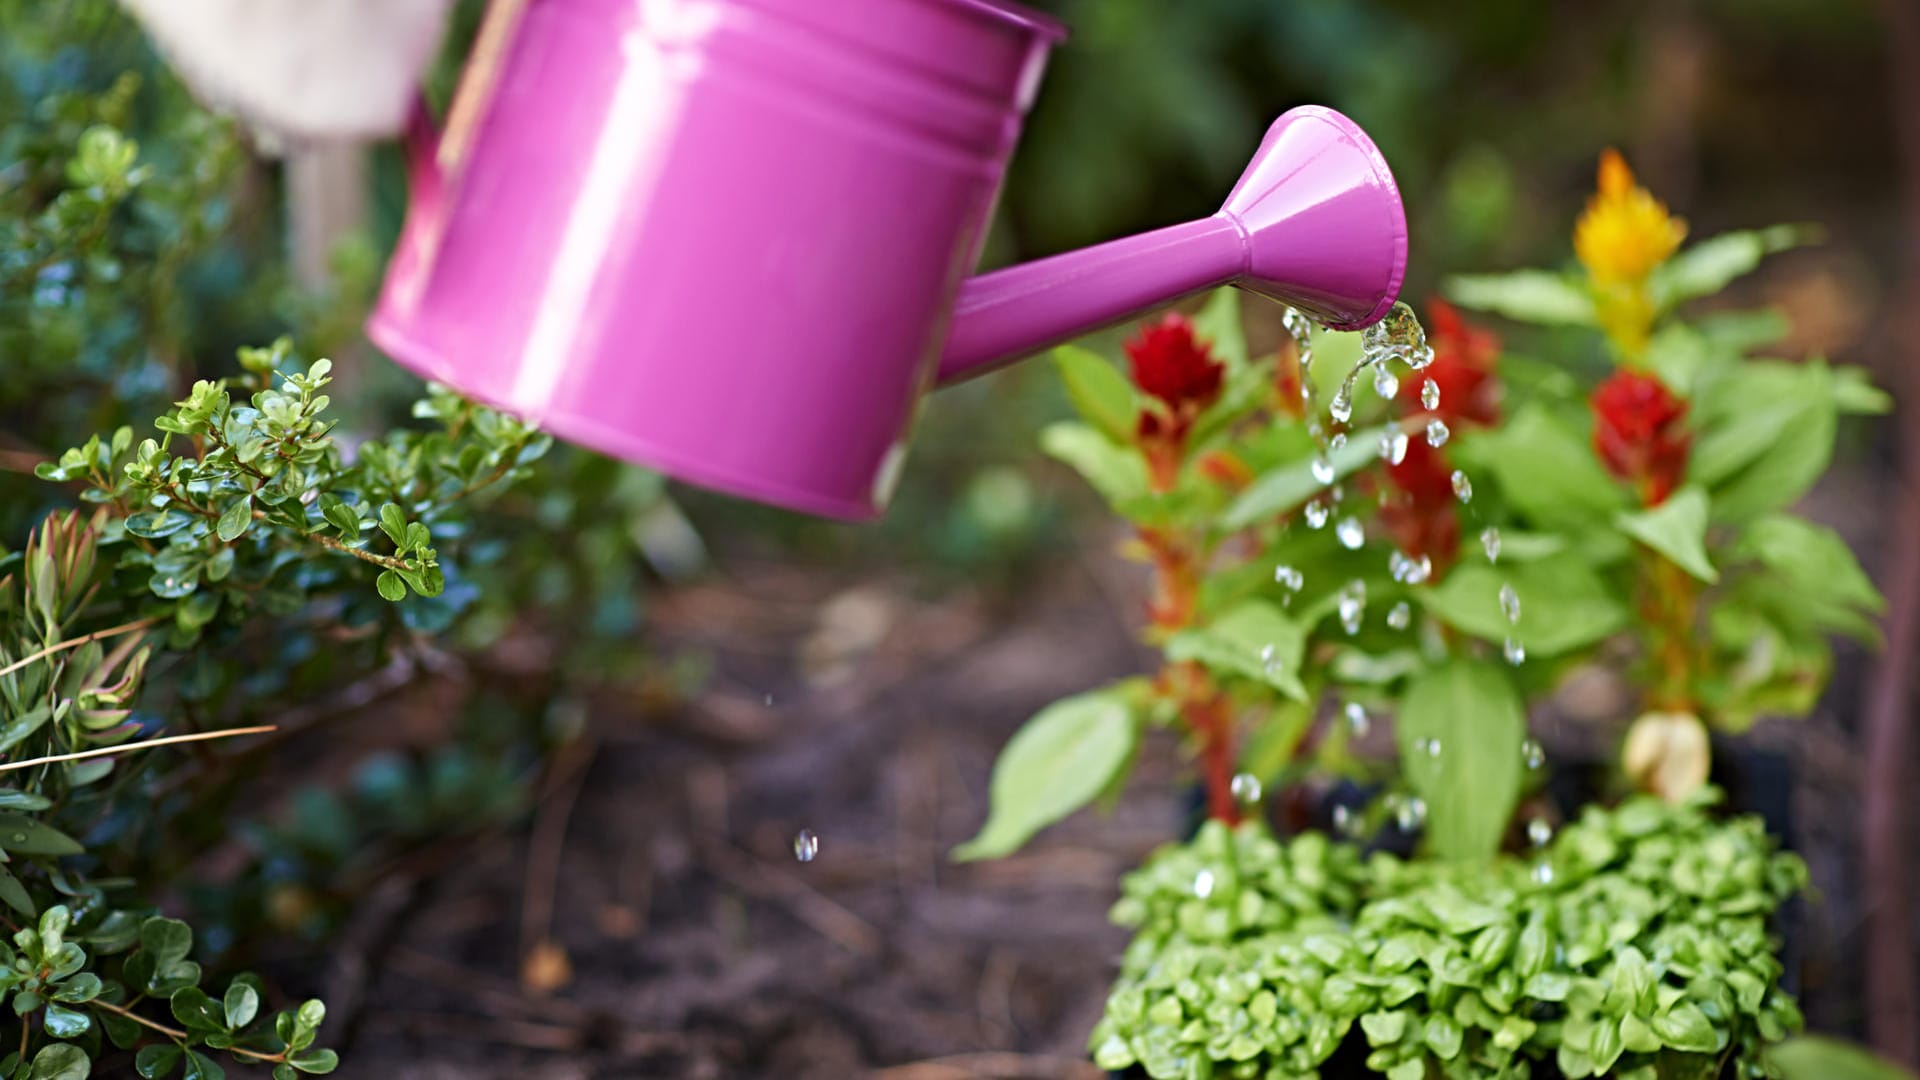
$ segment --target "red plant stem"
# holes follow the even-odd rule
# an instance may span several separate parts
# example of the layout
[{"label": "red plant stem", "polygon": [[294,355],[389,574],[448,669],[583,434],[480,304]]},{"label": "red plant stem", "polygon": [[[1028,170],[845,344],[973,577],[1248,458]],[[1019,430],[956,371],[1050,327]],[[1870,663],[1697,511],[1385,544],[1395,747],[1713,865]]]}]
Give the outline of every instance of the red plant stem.
[{"label": "red plant stem", "polygon": [[1889,31],[1896,137],[1903,162],[1908,244],[1906,303],[1894,305],[1896,343],[1908,353],[1894,361],[1903,415],[1899,520],[1892,532],[1895,559],[1885,589],[1890,602],[1885,653],[1877,670],[1865,723],[1862,834],[1866,929],[1864,940],[1865,996],[1869,1042],[1879,1053],[1908,1067],[1920,1067],[1920,1003],[1917,999],[1909,866],[1910,818],[1907,801],[1913,715],[1909,672],[1920,640],[1920,530],[1920,502],[1911,486],[1920,480],[1920,438],[1913,434],[1920,405],[1920,206],[1920,8],[1910,0],[1883,0],[1881,7]]},{"label": "red plant stem", "polygon": [[1230,825],[1238,825],[1241,812],[1231,791],[1235,764],[1234,735],[1229,701],[1213,687],[1204,670],[1190,664],[1183,683],[1187,694],[1183,714],[1189,727],[1201,740],[1200,755],[1210,817]]}]

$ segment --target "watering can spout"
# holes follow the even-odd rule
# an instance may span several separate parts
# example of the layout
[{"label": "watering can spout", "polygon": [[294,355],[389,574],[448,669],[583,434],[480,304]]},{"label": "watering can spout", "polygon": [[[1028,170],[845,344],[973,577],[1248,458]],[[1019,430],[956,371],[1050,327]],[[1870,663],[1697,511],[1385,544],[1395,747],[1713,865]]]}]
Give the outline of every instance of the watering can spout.
[{"label": "watering can spout", "polygon": [[1197,292],[1230,284],[1288,303],[1334,329],[1359,330],[1384,316],[1399,295],[1407,256],[1407,232],[1401,198],[1384,158],[1362,129],[1340,113],[1320,106],[1292,109],[1275,122],[1221,211],[1214,216],[973,278],[961,287],[937,377],[941,385],[963,381],[1043,349]]}]

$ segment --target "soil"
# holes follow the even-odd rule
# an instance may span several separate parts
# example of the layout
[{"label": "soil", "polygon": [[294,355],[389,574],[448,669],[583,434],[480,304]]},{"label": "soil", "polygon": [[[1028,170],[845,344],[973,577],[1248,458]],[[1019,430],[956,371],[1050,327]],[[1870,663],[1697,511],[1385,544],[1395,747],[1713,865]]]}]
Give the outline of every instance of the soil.
[{"label": "soil", "polygon": [[[1138,603],[1138,572],[1105,556],[1110,537],[1085,535],[1045,559],[1014,594],[968,589],[917,597],[910,573],[748,558],[723,559],[718,581],[666,591],[651,610],[647,647],[662,655],[710,655],[715,671],[699,698],[662,716],[632,698],[597,702],[589,712],[587,749],[563,764],[530,823],[506,839],[464,849],[449,870],[370,898],[335,947],[324,984],[345,1076],[420,1078],[888,1078],[1100,1078],[1083,1051],[1126,937],[1105,921],[1119,875],[1179,830],[1187,790],[1170,743],[1147,745],[1132,786],[1113,815],[1079,814],[1006,861],[956,866],[945,854],[984,821],[991,762],[1008,737],[1042,704],[1147,665],[1129,627]],[[1798,968],[1814,1026],[1845,1032],[1857,1022],[1857,911],[1852,904],[1858,755],[1830,709],[1804,725],[1763,725],[1756,744],[1790,752],[1795,762],[1793,826],[1827,902],[1808,908]],[[1550,745],[1592,743],[1558,717],[1535,725]],[[802,829],[818,835],[818,857],[798,862],[793,842]]]}]

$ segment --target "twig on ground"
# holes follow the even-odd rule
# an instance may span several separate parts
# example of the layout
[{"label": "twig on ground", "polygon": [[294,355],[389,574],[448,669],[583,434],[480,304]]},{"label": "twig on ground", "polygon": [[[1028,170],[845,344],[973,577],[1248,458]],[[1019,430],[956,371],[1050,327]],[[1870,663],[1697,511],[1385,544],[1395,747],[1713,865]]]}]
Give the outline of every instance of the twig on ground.
[{"label": "twig on ground", "polygon": [[563,950],[553,938],[553,913],[567,829],[585,779],[598,752],[597,742],[584,735],[562,749],[550,772],[549,793],[539,807],[529,844],[523,897],[520,948],[522,986],[538,994],[560,989],[570,978]]},{"label": "twig on ground", "polygon": [[874,1080],[1099,1080],[1104,1074],[1093,1065],[1083,1060],[1059,1057],[1034,1056],[1005,1053],[983,1053],[949,1056],[879,1070],[873,1074]]},{"label": "twig on ground", "polygon": [[784,904],[795,917],[818,932],[858,955],[871,958],[881,952],[883,938],[879,931],[864,919],[816,890],[798,876],[740,852],[724,839],[714,838],[701,846],[704,861],[718,875],[742,891]]}]

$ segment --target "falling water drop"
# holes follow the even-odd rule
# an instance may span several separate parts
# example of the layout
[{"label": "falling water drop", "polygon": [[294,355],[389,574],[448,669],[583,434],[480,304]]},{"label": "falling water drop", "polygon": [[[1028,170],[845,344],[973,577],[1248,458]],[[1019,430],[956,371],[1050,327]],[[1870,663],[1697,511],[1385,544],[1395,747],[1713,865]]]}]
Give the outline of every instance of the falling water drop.
[{"label": "falling water drop", "polygon": [[1445,445],[1450,437],[1450,430],[1443,420],[1435,418],[1428,422],[1425,431],[1427,444],[1431,447],[1439,448]]},{"label": "falling water drop", "polygon": [[1532,870],[1532,880],[1541,885],[1551,884],[1554,879],[1554,872],[1550,863],[1543,860],[1535,864]]},{"label": "falling water drop", "polygon": [[1414,748],[1417,753],[1426,757],[1436,759],[1442,755],[1442,744],[1438,738],[1428,737],[1423,737],[1416,740]]},{"label": "falling water drop", "polygon": [[800,863],[810,863],[818,856],[820,842],[816,833],[809,829],[802,829],[796,835],[793,842],[793,849],[795,857]]},{"label": "falling water drop", "polygon": [[1304,517],[1310,529],[1319,530],[1325,526],[1330,516],[1330,510],[1327,503],[1317,498],[1308,502],[1304,508]]},{"label": "falling water drop", "polygon": [[1342,546],[1350,550],[1356,550],[1363,546],[1365,541],[1364,525],[1355,517],[1346,517],[1341,520],[1336,527],[1336,535]]},{"label": "falling water drop", "polygon": [[1349,383],[1339,387],[1329,405],[1329,413],[1336,422],[1345,423],[1352,418],[1352,397]]},{"label": "falling water drop", "polygon": [[[1294,341],[1298,354],[1298,361],[1304,375],[1311,366],[1313,345],[1312,340],[1312,322],[1304,313],[1289,306],[1285,311],[1282,318],[1283,326]],[[1303,397],[1309,381],[1303,377]]]},{"label": "falling water drop", "polygon": [[1427,808],[1423,799],[1414,796],[1406,798],[1399,803],[1396,809],[1396,823],[1401,831],[1410,833],[1415,831],[1423,825],[1427,815]]},{"label": "falling water drop", "polygon": [[1353,738],[1365,738],[1371,730],[1371,719],[1363,706],[1356,702],[1347,702],[1344,707],[1344,717]]},{"label": "falling water drop", "polygon": [[1350,836],[1354,833],[1356,826],[1352,809],[1344,804],[1336,804],[1332,812],[1332,823],[1337,834],[1344,836]]},{"label": "falling water drop", "polygon": [[1260,658],[1264,668],[1269,671],[1273,669],[1276,658],[1276,645],[1269,643],[1261,647]]},{"label": "falling water drop", "polygon": [[774,699],[771,693],[764,695],[763,702],[764,707],[771,708],[774,704]]},{"label": "falling water drop", "polygon": [[1551,840],[1553,836],[1553,829],[1549,822],[1542,818],[1533,818],[1527,826],[1527,838],[1530,845],[1536,848],[1545,847]]},{"label": "falling water drop", "polygon": [[1379,457],[1390,465],[1398,466],[1404,461],[1409,443],[1408,435],[1397,428],[1392,428],[1382,432],[1379,447]]},{"label": "falling water drop", "polygon": [[1215,878],[1212,870],[1202,869],[1197,873],[1193,883],[1193,891],[1195,896],[1201,899],[1209,898],[1213,893],[1215,885]]},{"label": "falling water drop", "polygon": [[1263,794],[1263,786],[1259,778],[1249,773],[1238,773],[1230,781],[1230,791],[1235,801],[1243,807],[1255,806],[1261,801]]},{"label": "falling water drop", "polygon": [[1274,573],[1274,581],[1290,592],[1297,593],[1304,587],[1304,575],[1298,568],[1283,564],[1276,566]]},{"label": "falling water drop", "polygon": [[1529,770],[1537,770],[1544,766],[1546,759],[1545,750],[1541,743],[1530,737],[1523,740],[1521,747],[1523,762]]},{"label": "falling water drop", "polygon": [[1398,394],[1399,384],[1397,377],[1382,363],[1375,371],[1373,378],[1373,385],[1376,393],[1382,400],[1391,400]]},{"label": "falling water drop", "polygon": [[1337,604],[1338,614],[1343,628],[1350,635],[1358,633],[1362,622],[1366,601],[1366,589],[1363,581],[1356,579],[1344,586],[1338,596]]},{"label": "falling water drop", "polygon": [[1421,401],[1424,408],[1431,410],[1438,408],[1441,399],[1440,388],[1433,379],[1429,378],[1424,381],[1421,392]]},{"label": "falling water drop", "polygon": [[1501,552],[1501,536],[1498,528],[1490,526],[1483,531],[1480,538],[1483,549],[1490,564],[1497,563]]},{"label": "falling water drop", "polygon": [[1518,666],[1524,663],[1526,658],[1526,651],[1524,646],[1517,638],[1509,637],[1504,641],[1503,650],[1505,659],[1510,665]]},{"label": "falling water drop", "polygon": [[1329,441],[1328,447],[1332,451],[1339,451],[1347,444],[1348,438],[1346,432],[1338,432],[1333,435]]},{"label": "falling water drop", "polygon": [[1312,476],[1316,482],[1322,485],[1331,485],[1337,477],[1334,466],[1330,459],[1324,454],[1317,454],[1313,459],[1311,465]]},{"label": "falling water drop", "polygon": [[1499,605],[1505,617],[1510,624],[1517,624],[1521,616],[1520,600],[1516,591],[1510,583],[1503,583],[1500,588],[1498,596]]},{"label": "falling water drop", "polygon": [[1411,624],[1411,612],[1410,605],[1405,601],[1400,601],[1391,608],[1386,620],[1390,628],[1397,630],[1406,630]]},{"label": "falling water drop", "polygon": [[1455,470],[1451,477],[1452,489],[1455,495],[1462,504],[1467,504],[1471,502],[1473,490],[1469,477],[1463,471]]}]

